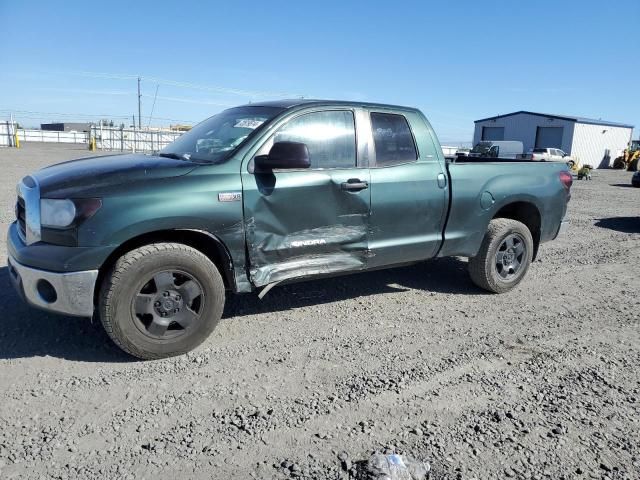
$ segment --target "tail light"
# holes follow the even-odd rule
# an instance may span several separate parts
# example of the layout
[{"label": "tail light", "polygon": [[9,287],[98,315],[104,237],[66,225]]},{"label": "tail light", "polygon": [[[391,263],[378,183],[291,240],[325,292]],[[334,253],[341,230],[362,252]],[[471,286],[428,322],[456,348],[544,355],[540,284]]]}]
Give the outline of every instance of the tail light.
[{"label": "tail light", "polygon": [[561,181],[565,187],[565,188],[570,189],[572,185],[573,181],[573,177],[569,172],[565,171],[562,171],[558,173]]},{"label": "tail light", "polygon": [[559,172],[559,177],[562,183],[566,189],[567,191],[567,201],[568,203],[571,198],[571,196],[570,189],[572,185],[573,181],[573,176],[567,171],[563,171]]}]

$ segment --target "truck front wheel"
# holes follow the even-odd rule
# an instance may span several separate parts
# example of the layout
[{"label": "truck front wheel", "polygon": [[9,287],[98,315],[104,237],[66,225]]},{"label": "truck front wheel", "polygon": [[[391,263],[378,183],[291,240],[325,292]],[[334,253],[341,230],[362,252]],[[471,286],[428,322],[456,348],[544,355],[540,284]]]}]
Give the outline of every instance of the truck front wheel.
[{"label": "truck front wheel", "polygon": [[201,252],[184,244],[174,243],[154,243],[133,250],[120,257],[106,277],[101,286],[99,308],[101,321],[110,338],[125,352],[142,359],[156,359],[183,354],[197,347],[209,336],[221,318],[225,297],[224,283],[216,266]]},{"label": "truck front wheel", "polygon": [[523,223],[515,220],[503,218],[497,218],[490,222],[478,254],[469,260],[469,271],[472,281],[481,288],[496,293],[504,293],[518,285],[525,275],[531,262],[534,249],[534,245],[531,233]]}]

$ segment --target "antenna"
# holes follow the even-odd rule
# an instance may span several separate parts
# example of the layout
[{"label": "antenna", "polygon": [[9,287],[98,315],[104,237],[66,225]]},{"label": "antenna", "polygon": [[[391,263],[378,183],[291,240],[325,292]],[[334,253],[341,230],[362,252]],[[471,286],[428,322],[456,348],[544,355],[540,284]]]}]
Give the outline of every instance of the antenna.
[{"label": "antenna", "polygon": [[147,129],[149,129],[152,118],[154,111],[156,101],[157,97],[158,90],[159,88],[159,84],[157,84],[153,102],[150,116],[149,117],[148,126],[147,124]]},{"label": "antenna", "polygon": [[[141,79],[138,75],[137,81],[138,97],[138,128],[141,129]],[[135,127],[135,122],[134,125]]]}]

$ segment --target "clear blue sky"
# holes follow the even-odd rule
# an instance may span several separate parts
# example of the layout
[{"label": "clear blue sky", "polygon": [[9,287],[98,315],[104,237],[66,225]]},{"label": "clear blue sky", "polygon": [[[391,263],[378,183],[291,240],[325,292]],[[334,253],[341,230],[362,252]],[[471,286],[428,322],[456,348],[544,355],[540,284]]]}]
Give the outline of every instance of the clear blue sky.
[{"label": "clear blue sky", "polygon": [[640,32],[640,0],[473,1],[358,2],[324,0],[320,2],[290,1],[163,2],[159,1],[0,1],[0,120],[13,110],[24,125],[37,125],[40,121],[85,119],[78,114],[129,118],[137,112],[135,75],[143,76],[143,121],[146,125],[160,78],[153,123],[197,122],[230,105],[297,94],[308,97],[364,100],[417,106],[427,114],[444,144],[471,140],[474,119],[519,110],[572,114],[640,125]]}]

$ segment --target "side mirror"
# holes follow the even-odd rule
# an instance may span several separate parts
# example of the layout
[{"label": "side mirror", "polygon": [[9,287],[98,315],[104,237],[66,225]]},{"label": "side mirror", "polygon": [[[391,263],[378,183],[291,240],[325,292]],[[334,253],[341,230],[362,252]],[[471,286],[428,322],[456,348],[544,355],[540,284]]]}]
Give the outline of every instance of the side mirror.
[{"label": "side mirror", "polygon": [[275,169],[305,169],[310,167],[309,151],[305,143],[283,141],[274,143],[267,155],[259,155],[254,158],[254,171],[258,173],[270,172]]}]

